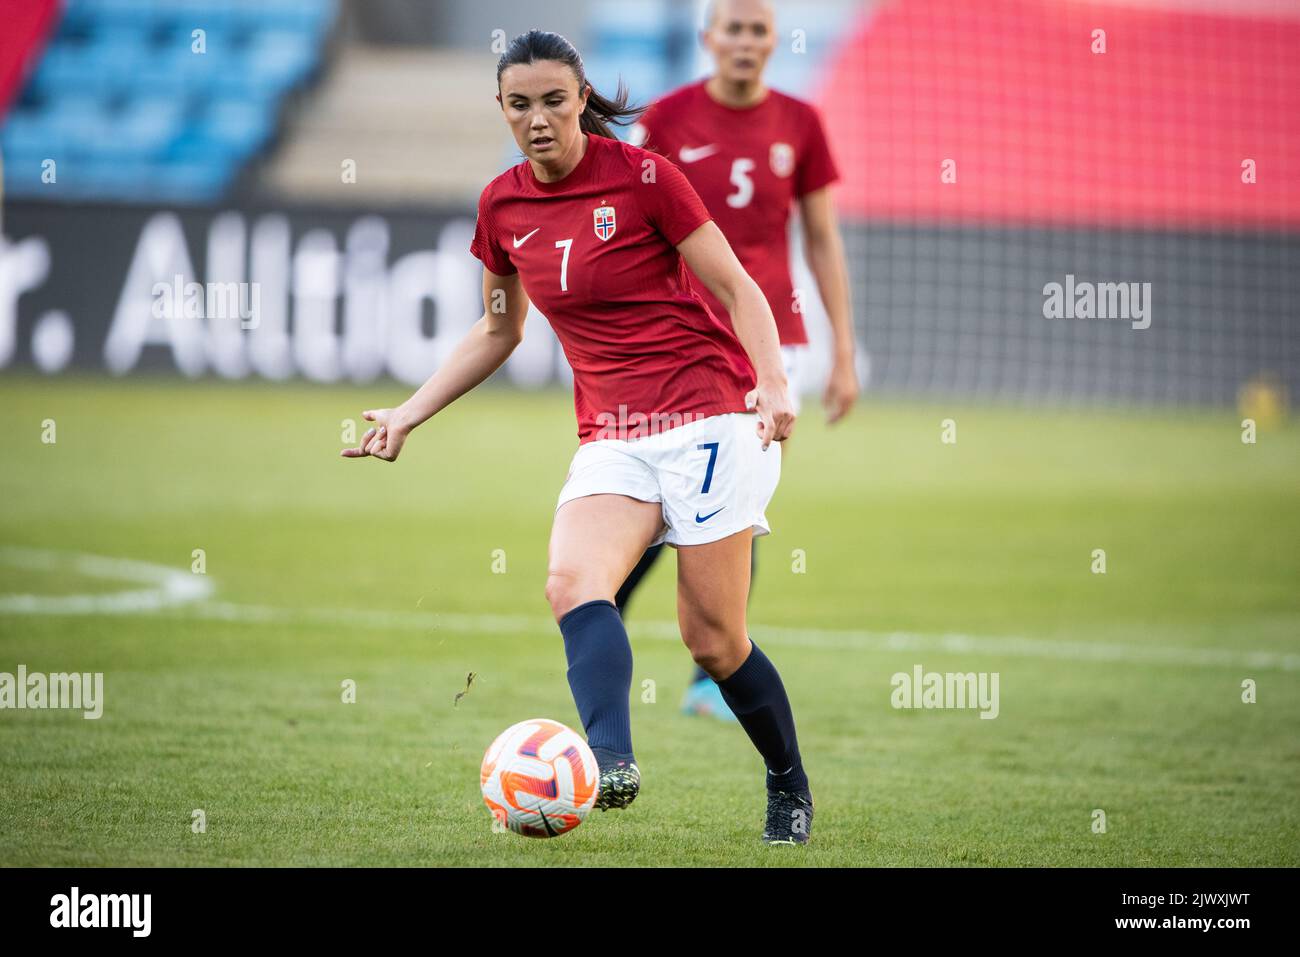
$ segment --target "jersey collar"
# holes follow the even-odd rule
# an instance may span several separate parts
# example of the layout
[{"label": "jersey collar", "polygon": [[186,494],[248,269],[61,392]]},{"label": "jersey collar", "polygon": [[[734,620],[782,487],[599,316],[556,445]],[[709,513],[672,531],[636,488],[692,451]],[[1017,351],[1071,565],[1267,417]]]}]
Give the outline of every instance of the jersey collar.
[{"label": "jersey collar", "polygon": [[597,148],[597,142],[602,137],[586,133],[587,144],[583,156],[577,165],[561,179],[553,182],[543,182],[537,178],[529,161],[525,160],[529,179],[534,187],[541,192],[550,193],[565,192],[585,183],[590,176],[593,163],[593,155]]}]

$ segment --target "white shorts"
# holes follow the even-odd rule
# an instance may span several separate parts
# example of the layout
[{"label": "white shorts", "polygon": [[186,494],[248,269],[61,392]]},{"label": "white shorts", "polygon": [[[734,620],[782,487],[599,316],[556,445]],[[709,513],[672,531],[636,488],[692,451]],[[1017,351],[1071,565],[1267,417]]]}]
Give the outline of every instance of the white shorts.
[{"label": "white shorts", "polygon": [[579,446],[557,503],[557,509],[573,499],[598,494],[618,494],[648,502],[661,503],[664,526],[652,544],[664,542],[677,547],[715,542],[751,527],[756,537],[771,532],[764,511],[779,482],[781,453],[778,441],[763,450],[755,413],[730,413],[708,417],[635,440],[598,439]]},{"label": "white shorts", "polygon": [[796,345],[781,345],[780,350],[783,361],[784,370],[788,383],[788,388],[795,414],[799,414],[801,407],[802,373],[809,347],[806,343]]}]

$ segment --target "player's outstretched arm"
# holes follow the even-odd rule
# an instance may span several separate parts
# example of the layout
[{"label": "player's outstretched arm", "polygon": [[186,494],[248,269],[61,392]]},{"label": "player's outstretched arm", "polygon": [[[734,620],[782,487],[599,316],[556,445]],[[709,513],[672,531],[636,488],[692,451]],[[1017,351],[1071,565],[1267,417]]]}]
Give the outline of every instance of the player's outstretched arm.
[{"label": "player's outstretched arm", "polygon": [[518,275],[499,276],[485,269],[483,286],[484,314],[455,348],[449,357],[415,393],[398,408],[364,411],[363,417],[374,424],[362,437],[357,447],[342,450],[341,456],[355,458],[371,456],[387,461],[394,461],[411,431],[487,378],[502,365],[522,340],[528,302]]},{"label": "player's outstretched arm", "polygon": [[779,348],[778,332],[772,312],[760,288],[743,268],[721,231],[714,222],[709,221],[694,230],[676,247],[688,265],[729,312],[738,338],[756,370],[757,386],[746,398],[747,402],[760,416],[758,428],[765,449],[773,441],[783,441],[791,433],[795,418]]},{"label": "player's outstretched arm", "polygon": [[834,347],[832,371],[823,397],[823,402],[829,422],[835,422],[848,412],[858,397],[859,389],[855,364],[855,346],[845,254],[828,186],[805,194],[800,200],[800,211],[804,234],[805,258],[817,284],[819,294],[826,309],[832,330]]}]

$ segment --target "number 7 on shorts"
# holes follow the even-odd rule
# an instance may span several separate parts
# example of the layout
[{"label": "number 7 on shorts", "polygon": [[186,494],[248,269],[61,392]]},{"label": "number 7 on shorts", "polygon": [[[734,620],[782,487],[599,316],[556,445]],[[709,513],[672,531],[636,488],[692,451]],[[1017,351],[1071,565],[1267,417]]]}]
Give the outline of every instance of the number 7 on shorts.
[{"label": "number 7 on shorts", "polygon": [[705,476],[701,490],[701,495],[709,492],[718,453],[719,443],[717,442],[698,444],[696,450],[709,450],[710,455]]}]

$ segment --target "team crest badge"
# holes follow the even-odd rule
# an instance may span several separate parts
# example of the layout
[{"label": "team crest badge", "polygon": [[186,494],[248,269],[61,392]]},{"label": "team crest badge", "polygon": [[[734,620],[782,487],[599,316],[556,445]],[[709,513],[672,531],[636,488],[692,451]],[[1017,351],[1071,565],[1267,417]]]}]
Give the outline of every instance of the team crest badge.
[{"label": "team crest badge", "polygon": [[770,149],[770,168],[775,175],[782,178],[790,176],[794,168],[794,149],[789,143],[773,143]]},{"label": "team crest badge", "polygon": [[599,239],[606,241],[614,235],[616,228],[615,209],[611,206],[602,206],[594,209],[594,230]]}]

